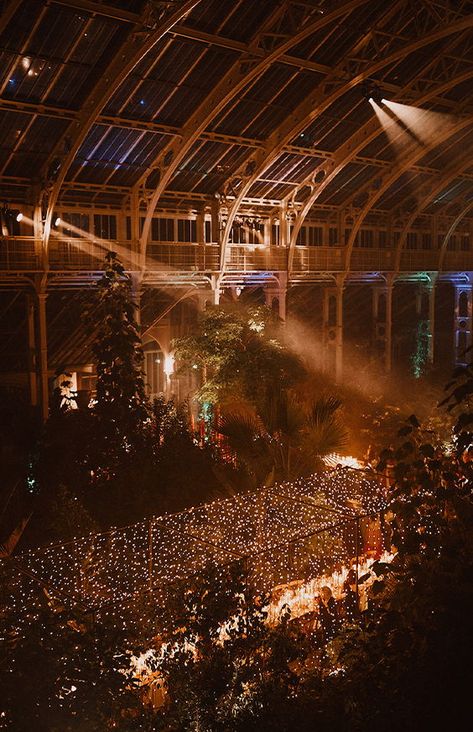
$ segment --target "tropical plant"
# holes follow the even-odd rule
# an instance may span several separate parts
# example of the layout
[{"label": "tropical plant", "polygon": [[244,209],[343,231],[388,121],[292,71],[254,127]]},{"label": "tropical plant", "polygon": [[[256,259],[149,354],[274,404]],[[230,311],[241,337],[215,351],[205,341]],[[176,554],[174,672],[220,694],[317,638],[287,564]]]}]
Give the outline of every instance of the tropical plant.
[{"label": "tropical plant", "polygon": [[238,308],[212,308],[203,313],[195,331],[191,336],[174,341],[175,354],[181,369],[197,368],[202,378],[202,385],[197,394],[198,400],[202,403],[216,404],[237,393],[261,410],[275,390],[284,389],[290,386],[303,376],[304,370],[300,361],[283,344],[283,336],[280,323],[269,308],[261,306],[246,309]]},{"label": "tropical plant", "polygon": [[237,458],[246,468],[255,485],[269,485],[309,474],[321,468],[323,457],[342,448],[346,440],[346,433],[337,413],[342,403],[333,396],[322,396],[308,404],[301,403],[290,393],[283,391],[274,395],[268,404],[265,412],[258,414],[254,408],[246,403],[238,402],[223,409],[219,420],[218,429]]},{"label": "tropical plant", "polygon": [[0,669],[0,728],[17,732],[29,732],[33,729],[43,732],[78,732],[85,729],[96,732],[116,726],[129,709],[137,708],[138,702],[125,671],[129,665],[128,656],[125,650],[124,632],[110,625],[94,627],[83,618],[66,609],[60,602],[40,590],[40,596],[30,591],[29,602],[23,611],[18,606],[5,608],[0,614],[0,635],[3,641]]},{"label": "tropical plant", "polygon": [[[379,563],[373,567],[379,578],[372,584],[370,608],[363,628],[351,630],[341,641],[336,666],[342,671],[328,678],[318,696],[313,698],[312,720],[324,718],[329,729],[377,732],[383,730],[463,729],[468,727],[470,714],[470,691],[473,680],[470,652],[473,642],[471,619],[473,612],[473,473],[471,456],[473,441],[471,397],[473,393],[473,368],[469,366],[455,371],[442,404],[456,416],[452,444],[448,446],[433,440],[413,414],[399,431],[397,447],[383,451],[378,469],[389,471],[392,481],[390,507],[392,541],[398,551],[390,565]],[[329,711],[338,697],[344,700],[343,707],[330,719]]]},{"label": "tropical plant", "polygon": [[168,703],[156,717],[154,730],[186,730],[190,732],[223,732],[227,730],[249,729],[252,721],[260,717],[262,711],[277,721],[279,708],[294,694],[298,679],[290,665],[297,659],[302,659],[307,651],[307,645],[298,629],[289,624],[290,614],[283,610],[279,624],[273,629],[266,624],[267,613],[265,609],[267,597],[255,596],[248,583],[244,568],[240,563],[233,563],[225,568],[204,570],[195,581],[182,583],[177,587],[161,623],[170,630],[163,632],[161,639],[164,643],[161,655],[148,662],[153,670],[159,671],[169,692]]}]

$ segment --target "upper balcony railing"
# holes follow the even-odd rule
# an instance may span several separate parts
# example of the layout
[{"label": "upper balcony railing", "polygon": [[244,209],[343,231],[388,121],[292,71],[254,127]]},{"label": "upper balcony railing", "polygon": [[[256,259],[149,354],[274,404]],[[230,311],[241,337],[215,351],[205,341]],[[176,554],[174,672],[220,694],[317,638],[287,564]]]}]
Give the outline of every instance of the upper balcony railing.
[{"label": "upper balcony railing", "polygon": [[[51,272],[82,272],[101,271],[106,251],[116,250],[127,269],[135,270],[140,268],[139,257],[129,241],[122,242],[75,238],[55,237],[49,242],[48,265]],[[216,243],[203,244],[174,242],[150,242],[147,247],[146,260],[146,270],[151,273],[182,272],[218,273],[220,268],[220,249]],[[255,245],[230,244],[226,252],[225,271],[231,274],[249,274],[260,271],[285,271],[288,264],[288,250],[282,246],[266,247]],[[296,277],[308,277],[311,273],[330,272],[344,272],[346,264],[346,252],[345,247],[295,246],[291,272]],[[42,270],[41,243],[32,237],[0,237],[0,272],[37,272]],[[354,248],[351,253],[350,272],[394,272],[396,267],[396,253],[394,249]],[[404,249],[400,256],[399,273],[429,271],[438,271],[440,250]],[[447,250],[443,262],[443,272],[473,271],[473,252]]]},{"label": "upper balcony railing", "polygon": [[292,270],[295,274],[325,271],[333,271],[338,272],[344,270],[344,247],[317,247],[295,246]]},{"label": "upper balcony railing", "polygon": [[287,269],[287,249],[280,247],[266,247],[258,245],[236,245],[232,244],[229,247],[226,263],[226,270],[230,272],[239,272],[276,271],[281,271]]},{"label": "upper balcony railing", "polygon": [[473,270],[473,253],[469,251],[451,251],[447,250],[444,257],[442,270],[447,272],[468,271]]},{"label": "upper balcony railing", "polygon": [[219,268],[219,254],[220,250],[218,245],[212,244],[177,243],[149,243],[147,249],[146,269],[153,272],[160,271],[177,271],[216,272]]},{"label": "upper balcony railing", "polygon": [[32,237],[0,237],[0,270],[8,271],[33,272],[38,271],[41,267],[41,260],[38,249],[35,245],[35,239]]},{"label": "upper balcony railing", "polygon": [[120,248],[118,242],[114,241],[107,242],[107,246],[91,241],[70,237],[72,238],[57,238],[51,239],[49,247],[48,258],[49,268],[54,271],[98,271],[102,269],[105,255],[109,250],[115,250]]}]

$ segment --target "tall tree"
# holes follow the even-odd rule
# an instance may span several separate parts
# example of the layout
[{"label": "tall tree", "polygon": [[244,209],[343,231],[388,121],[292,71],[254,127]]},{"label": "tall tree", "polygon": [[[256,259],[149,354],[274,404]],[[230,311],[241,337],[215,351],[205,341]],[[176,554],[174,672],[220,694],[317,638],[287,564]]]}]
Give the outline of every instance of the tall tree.
[{"label": "tall tree", "polygon": [[140,335],[135,317],[135,305],[132,299],[131,281],[115,252],[109,252],[106,257],[104,274],[98,285],[98,296],[91,318],[96,334],[93,350],[96,362],[97,377],[96,400],[94,407],[94,414],[97,421],[97,446],[101,459],[98,463],[98,471],[112,477],[122,465],[130,462],[145,446],[148,438],[149,406],[145,392],[142,366],[143,360]]},{"label": "tall tree", "polygon": [[284,346],[281,324],[268,307],[261,306],[245,309],[240,307],[228,308],[212,308],[204,312],[193,335],[175,340],[175,356],[183,367],[200,369],[203,384],[197,395],[199,401],[211,403],[221,402],[235,394],[247,399],[260,411],[266,408],[275,391],[290,387],[305,374],[300,360]]}]

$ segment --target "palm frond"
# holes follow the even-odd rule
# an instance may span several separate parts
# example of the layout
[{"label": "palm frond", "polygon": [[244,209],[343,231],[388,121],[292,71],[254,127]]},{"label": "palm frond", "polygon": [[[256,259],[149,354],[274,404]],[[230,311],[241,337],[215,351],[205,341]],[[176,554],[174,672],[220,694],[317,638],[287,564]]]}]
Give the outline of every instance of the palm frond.
[{"label": "palm frond", "polygon": [[334,452],[340,452],[346,444],[347,440],[347,433],[341,422],[335,418],[331,418],[307,429],[300,448],[314,459],[319,458]]},{"label": "palm frond", "polygon": [[241,404],[241,406],[234,406],[230,409],[222,412],[219,419],[218,429],[221,434],[228,438],[229,441],[243,445],[250,444],[266,433],[265,428],[261,419],[251,408]]},{"label": "palm frond", "polygon": [[311,405],[308,411],[308,425],[313,426],[322,425],[333,419],[337,411],[341,407],[342,403],[339,399],[332,395],[323,395]]},{"label": "palm frond", "polygon": [[228,446],[255,479],[257,485],[264,483],[267,479],[268,474],[272,468],[272,447],[270,438],[261,419],[251,407],[244,405],[238,405],[220,415],[219,431],[226,439]]},{"label": "palm frond", "polygon": [[337,398],[332,395],[324,395],[318,399],[310,406],[307,416],[307,426],[302,442],[302,446],[313,459],[317,459],[333,452],[337,452],[344,447],[347,441],[347,433],[337,413],[341,406],[342,402]]}]

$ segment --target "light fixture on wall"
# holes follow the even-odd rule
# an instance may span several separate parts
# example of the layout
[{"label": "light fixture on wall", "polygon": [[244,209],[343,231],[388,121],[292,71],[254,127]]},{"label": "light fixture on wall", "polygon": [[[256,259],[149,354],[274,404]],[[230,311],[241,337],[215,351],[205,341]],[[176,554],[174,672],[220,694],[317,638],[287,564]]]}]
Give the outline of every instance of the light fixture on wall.
[{"label": "light fixture on wall", "polygon": [[19,223],[24,217],[22,213],[17,209],[11,209],[7,202],[4,202],[0,210],[1,226],[1,234],[4,236],[13,236],[15,233],[15,223]]},{"label": "light fixture on wall", "polygon": [[163,372],[167,375],[165,376],[170,377],[174,372],[174,368],[175,360],[173,354],[166,354],[164,358],[164,363]]},{"label": "light fixture on wall", "polygon": [[365,99],[370,103],[374,103],[380,105],[385,101],[383,97],[382,93],[379,87],[374,81],[366,80],[361,87],[362,94]]}]

